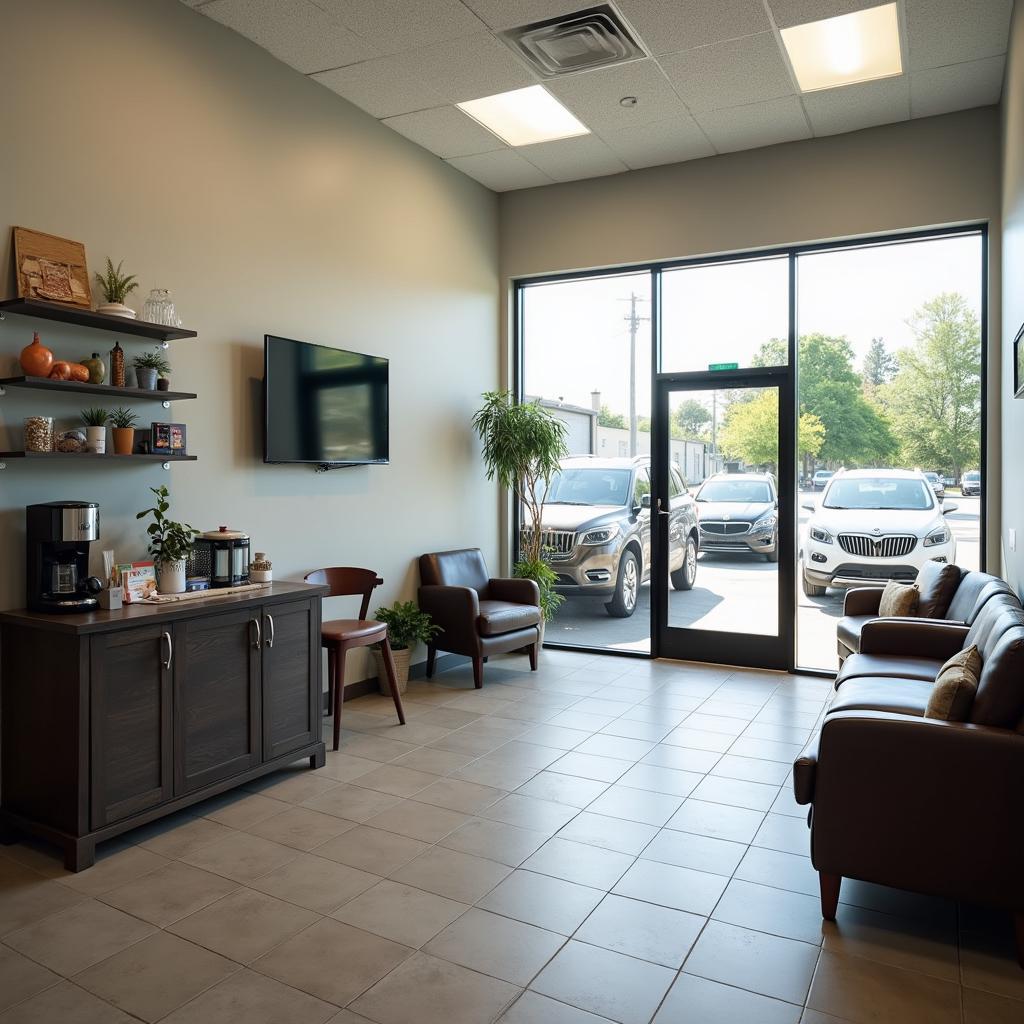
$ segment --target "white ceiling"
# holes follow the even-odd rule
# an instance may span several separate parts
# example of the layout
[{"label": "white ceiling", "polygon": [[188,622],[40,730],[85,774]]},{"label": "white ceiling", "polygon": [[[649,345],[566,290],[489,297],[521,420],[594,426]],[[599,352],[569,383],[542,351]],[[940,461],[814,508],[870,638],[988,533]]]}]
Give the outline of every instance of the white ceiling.
[{"label": "white ceiling", "polygon": [[[539,80],[494,32],[591,6],[598,0],[181,0],[207,16],[230,27],[496,192],[593,177],[992,104],[1000,98],[1012,0],[899,0],[905,71],[900,77],[800,95],[781,52],[779,29],[874,6],[885,0],[613,0],[651,56],[633,63],[544,82],[591,129],[592,135],[512,149],[461,112],[454,103],[533,84]],[[637,97],[637,105],[626,109],[618,101],[625,96]]]}]

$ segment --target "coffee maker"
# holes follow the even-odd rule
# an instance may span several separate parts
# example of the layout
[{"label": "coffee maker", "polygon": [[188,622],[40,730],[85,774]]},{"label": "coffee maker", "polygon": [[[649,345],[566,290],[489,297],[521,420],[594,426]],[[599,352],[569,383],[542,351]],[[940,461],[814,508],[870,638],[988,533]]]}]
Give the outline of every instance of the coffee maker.
[{"label": "coffee maker", "polygon": [[99,607],[97,595],[102,589],[102,582],[88,572],[90,542],[99,539],[99,506],[92,502],[67,501],[31,505],[26,508],[27,562],[27,602],[30,609],[41,612],[58,613],[87,612]]}]

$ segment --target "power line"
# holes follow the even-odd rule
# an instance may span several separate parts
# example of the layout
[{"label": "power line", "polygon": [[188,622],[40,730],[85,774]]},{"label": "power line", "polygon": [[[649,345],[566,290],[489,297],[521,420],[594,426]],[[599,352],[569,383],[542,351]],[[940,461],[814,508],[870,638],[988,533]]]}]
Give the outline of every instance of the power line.
[{"label": "power line", "polygon": [[636,341],[640,323],[644,321],[649,321],[650,317],[639,316],[637,312],[637,302],[648,301],[632,291],[629,300],[619,300],[630,302],[630,312],[623,318],[629,324],[630,342],[629,367],[629,445],[631,457],[637,455],[638,439],[636,404]]}]

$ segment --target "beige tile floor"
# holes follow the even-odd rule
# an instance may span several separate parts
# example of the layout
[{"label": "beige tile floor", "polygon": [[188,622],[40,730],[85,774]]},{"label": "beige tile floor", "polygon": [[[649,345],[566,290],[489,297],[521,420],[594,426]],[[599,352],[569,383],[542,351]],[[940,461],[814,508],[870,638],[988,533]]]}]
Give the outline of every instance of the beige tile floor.
[{"label": "beige tile floor", "polygon": [[303,764],[104,845],[95,868],[77,875],[65,873],[54,850],[34,842],[0,848],[0,1022],[259,1024],[598,1024],[838,1024],[1003,1024],[1024,1022],[1024,974],[1014,962],[1007,920],[997,914],[863,884],[845,882],[836,924],[821,922],[804,815],[789,793],[789,764],[820,718],[831,688],[825,680],[547,651],[534,675],[519,656],[491,660],[481,692],[462,668],[409,688],[406,727],[396,725],[390,700],[368,696],[345,704],[343,749],[315,773]]}]

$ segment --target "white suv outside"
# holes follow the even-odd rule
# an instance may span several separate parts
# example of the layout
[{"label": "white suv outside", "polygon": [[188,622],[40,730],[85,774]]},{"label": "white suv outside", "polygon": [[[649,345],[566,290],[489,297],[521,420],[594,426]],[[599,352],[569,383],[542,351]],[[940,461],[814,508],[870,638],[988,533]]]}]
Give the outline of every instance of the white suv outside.
[{"label": "white suv outside", "polygon": [[928,560],[955,562],[956,541],[942,516],[957,509],[949,503],[940,506],[926,477],[919,471],[864,469],[837,472],[827,484],[819,505],[807,502],[802,506],[811,511],[802,540],[801,572],[804,594],[823,597],[828,586],[842,588],[886,582],[893,579],[912,583],[920,567]]}]

